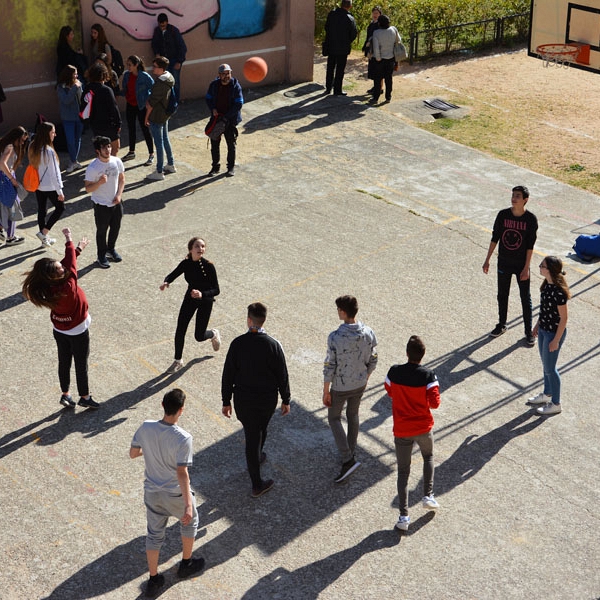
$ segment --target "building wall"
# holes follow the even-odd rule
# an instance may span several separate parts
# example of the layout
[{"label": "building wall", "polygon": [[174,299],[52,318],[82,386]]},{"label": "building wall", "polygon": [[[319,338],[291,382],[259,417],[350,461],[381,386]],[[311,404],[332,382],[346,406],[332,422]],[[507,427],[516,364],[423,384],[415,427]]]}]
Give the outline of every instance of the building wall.
[{"label": "building wall", "polygon": [[[19,123],[31,129],[38,111],[50,120],[58,120],[58,106],[55,89],[56,45],[60,28],[69,24],[76,32],[75,47],[89,54],[90,28],[93,23],[102,23],[110,43],[122,53],[124,60],[131,54],[140,55],[148,67],[153,57],[150,42],[158,13],[167,12],[170,24],[180,28],[188,49],[187,58],[182,70],[181,93],[182,99],[203,97],[221,62],[228,62],[244,88],[284,82],[294,83],[312,80],[313,66],[314,1],[310,0],[166,0],[155,9],[145,0],[3,0],[0,27],[0,81],[8,99],[0,105],[4,119],[0,126],[2,134]],[[245,60],[252,56],[260,56],[268,63],[267,79],[257,85],[245,80],[242,69]]]}]

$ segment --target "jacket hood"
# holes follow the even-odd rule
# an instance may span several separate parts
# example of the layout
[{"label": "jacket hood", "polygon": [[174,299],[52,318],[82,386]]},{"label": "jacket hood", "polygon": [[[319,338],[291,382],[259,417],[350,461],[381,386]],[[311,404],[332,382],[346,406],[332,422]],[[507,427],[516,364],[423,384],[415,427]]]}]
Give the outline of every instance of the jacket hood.
[{"label": "jacket hood", "polygon": [[174,85],[175,81],[173,76],[170,72],[166,71],[160,76],[159,76],[158,80],[165,82],[172,86]]}]

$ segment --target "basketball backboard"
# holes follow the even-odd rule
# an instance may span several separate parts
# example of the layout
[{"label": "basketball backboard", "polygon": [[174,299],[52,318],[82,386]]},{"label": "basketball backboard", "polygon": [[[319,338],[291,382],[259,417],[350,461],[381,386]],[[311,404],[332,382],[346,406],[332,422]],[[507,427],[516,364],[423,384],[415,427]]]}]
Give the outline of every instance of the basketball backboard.
[{"label": "basketball backboard", "polygon": [[[581,0],[574,2],[567,0],[532,0],[529,47],[528,52],[529,56],[538,57],[536,50],[540,45],[549,44],[580,44],[584,45],[576,61],[571,62],[571,66],[578,68],[600,73],[600,0]],[[589,44],[589,56],[587,46]]]}]

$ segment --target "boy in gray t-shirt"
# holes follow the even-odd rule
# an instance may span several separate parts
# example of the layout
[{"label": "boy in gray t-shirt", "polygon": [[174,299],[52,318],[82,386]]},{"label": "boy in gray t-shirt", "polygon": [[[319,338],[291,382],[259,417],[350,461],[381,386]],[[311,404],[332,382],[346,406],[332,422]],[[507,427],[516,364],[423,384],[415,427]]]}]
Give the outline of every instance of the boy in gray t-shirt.
[{"label": "boy in gray t-shirt", "polygon": [[155,595],[164,584],[164,576],[158,573],[159,552],[165,537],[165,531],[169,517],[173,516],[180,520],[183,552],[178,572],[179,577],[188,577],[200,571],[204,567],[204,558],[192,558],[192,551],[198,525],[198,516],[189,477],[188,467],[192,465],[193,452],[192,443],[192,436],[177,424],[183,411],[186,395],[181,389],[174,389],[166,394],[163,399],[164,417],[159,421],[145,421],[136,432],[131,443],[130,458],[143,456],[145,461],[144,501],[147,508],[147,526],[146,551],[150,577],[146,591],[147,595]]}]

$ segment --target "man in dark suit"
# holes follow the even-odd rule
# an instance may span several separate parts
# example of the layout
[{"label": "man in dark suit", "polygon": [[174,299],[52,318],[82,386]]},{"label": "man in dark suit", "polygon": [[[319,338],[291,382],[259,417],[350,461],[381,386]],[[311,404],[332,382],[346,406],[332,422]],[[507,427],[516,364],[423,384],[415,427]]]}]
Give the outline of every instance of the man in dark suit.
[{"label": "man in dark suit", "polygon": [[343,79],[347,58],[351,50],[351,45],[357,36],[357,28],[354,18],[349,12],[352,7],[352,0],[342,0],[341,6],[331,11],[328,15],[325,27],[325,39],[323,47],[324,54],[327,58],[326,87],[326,94],[331,93],[333,87],[334,95],[347,95],[342,90]]}]

